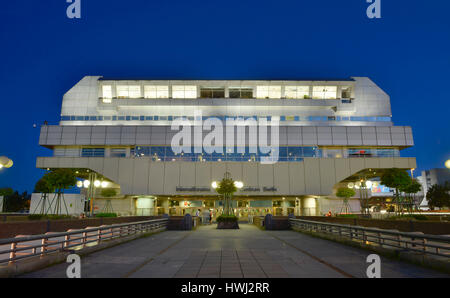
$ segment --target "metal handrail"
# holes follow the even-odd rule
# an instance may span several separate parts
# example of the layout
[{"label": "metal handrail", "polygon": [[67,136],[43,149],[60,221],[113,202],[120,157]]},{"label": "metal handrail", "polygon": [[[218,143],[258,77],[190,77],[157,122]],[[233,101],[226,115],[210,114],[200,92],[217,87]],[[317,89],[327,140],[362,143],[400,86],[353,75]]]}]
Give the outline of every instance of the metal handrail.
[{"label": "metal handrail", "polygon": [[299,228],[306,231],[323,233],[337,235],[340,237],[363,241],[367,244],[377,244],[381,246],[387,246],[409,251],[417,252],[450,258],[450,237],[448,236],[420,234],[412,232],[403,232],[386,230],[375,228],[371,228],[341,224],[319,222],[300,219],[295,219],[291,218],[290,221],[291,226]]},{"label": "metal handrail", "polygon": [[[52,232],[38,235],[20,236],[14,238],[0,239],[0,245],[10,245],[10,249],[0,250],[0,256],[8,253],[10,258],[0,259],[0,263],[12,263],[18,260],[38,256],[42,257],[51,253],[71,250],[78,247],[82,248],[96,243],[98,245],[100,242],[148,231],[158,229],[162,227],[167,227],[168,219],[164,218],[137,222],[98,226],[100,227],[89,227],[84,229],[72,230],[65,232]],[[40,244],[33,244],[27,245],[25,242],[40,241]],[[64,239],[56,239],[64,236]]]}]

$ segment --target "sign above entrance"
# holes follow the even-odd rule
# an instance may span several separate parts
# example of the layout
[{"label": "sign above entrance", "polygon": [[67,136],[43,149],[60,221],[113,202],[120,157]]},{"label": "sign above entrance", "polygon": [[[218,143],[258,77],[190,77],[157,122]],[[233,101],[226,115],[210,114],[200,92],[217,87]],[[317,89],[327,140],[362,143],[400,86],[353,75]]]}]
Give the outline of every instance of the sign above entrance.
[{"label": "sign above entrance", "polygon": [[212,190],[208,187],[176,187],[176,191],[183,192],[208,192]]},{"label": "sign above entrance", "polygon": [[[183,187],[179,186],[175,188],[177,192],[208,192],[212,190],[208,187]],[[260,192],[262,188],[258,187],[245,187],[241,189],[244,192]],[[266,187],[263,187],[262,191],[267,192],[276,192],[277,188],[273,186],[269,187],[265,186]]]},{"label": "sign above entrance", "polygon": [[[245,187],[241,190],[244,192],[259,192],[261,191],[260,187]],[[263,191],[266,192],[273,192],[277,191],[277,188],[273,186],[271,187],[263,187]]]},{"label": "sign above entrance", "polygon": [[260,188],[258,187],[244,187],[242,190],[242,191],[247,192],[254,192],[252,191],[259,192],[260,190]]},{"label": "sign above entrance", "polygon": [[265,192],[273,192],[277,191],[277,188],[273,186],[274,187],[264,187],[263,190]]}]

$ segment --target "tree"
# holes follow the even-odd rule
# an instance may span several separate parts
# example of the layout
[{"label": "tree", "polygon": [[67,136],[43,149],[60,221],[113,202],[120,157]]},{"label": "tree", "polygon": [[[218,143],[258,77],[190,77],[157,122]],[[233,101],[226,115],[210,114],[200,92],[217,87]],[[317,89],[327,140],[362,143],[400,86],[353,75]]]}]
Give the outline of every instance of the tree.
[{"label": "tree", "polygon": [[395,201],[397,204],[399,210],[403,210],[401,206],[402,205],[402,201],[400,197],[400,191],[407,188],[411,183],[411,178],[408,173],[404,170],[396,168],[392,168],[387,170],[381,177],[381,184],[391,188],[395,188]]},{"label": "tree", "polygon": [[76,185],[77,180],[74,171],[71,169],[65,169],[59,168],[61,169],[53,169],[45,174],[43,178],[47,183],[50,188],[55,190],[58,191],[62,191],[66,189],[70,188]]},{"label": "tree", "polygon": [[107,197],[107,198],[115,196],[117,194],[115,189],[109,188],[104,188],[106,189],[102,189],[101,194],[102,197]]},{"label": "tree", "polygon": [[12,195],[14,192],[12,188],[0,188],[0,196],[6,196],[4,197]]},{"label": "tree", "polygon": [[48,182],[43,176],[35,185],[34,192],[36,193],[40,193],[41,197],[38,203],[34,209],[33,213],[37,213],[35,212],[40,208],[39,214],[47,214],[48,208],[48,194],[54,192],[54,188],[51,187]]},{"label": "tree", "polygon": [[68,210],[64,200],[64,190],[72,187],[76,185],[77,180],[73,169],[65,169],[61,168],[59,169],[53,169],[45,174],[42,179],[44,180],[50,189],[56,191],[56,195],[50,203],[50,210],[54,201],[55,203],[54,210],[54,214],[58,214],[62,213],[62,202],[68,215]]},{"label": "tree", "polygon": [[223,214],[227,216],[231,215],[235,215],[234,214],[232,206],[232,196],[237,190],[237,188],[232,178],[229,177],[229,173],[226,173],[224,178],[218,183],[218,187],[216,188],[216,192],[224,196],[224,210]]},{"label": "tree", "polygon": [[444,185],[439,185],[435,184],[427,191],[426,198],[428,202],[430,209],[434,209],[435,207],[440,208],[446,207],[450,207],[450,185],[448,182]]},{"label": "tree", "polygon": [[8,195],[4,197],[4,204],[3,208],[5,212],[18,212],[26,209],[30,207],[29,206],[30,195],[27,194],[27,192],[20,194],[16,191],[11,194],[10,195],[8,190]]},{"label": "tree", "polygon": [[402,188],[401,191],[405,192],[407,194],[408,200],[408,209],[411,213],[413,210],[413,206],[417,205],[416,204],[415,201],[415,194],[419,192],[421,189],[422,188],[420,183],[415,179],[411,179],[411,183],[407,186]]},{"label": "tree", "polygon": [[336,193],[336,196],[341,198],[345,198],[347,199],[352,197],[356,194],[354,190],[346,187],[342,187],[338,189]]},{"label": "tree", "polygon": [[41,178],[35,185],[34,192],[37,193],[50,193],[54,191],[49,185],[47,180],[43,178]]},{"label": "tree", "polygon": [[234,183],[233,179],[229,178],[223,178],[221,182],[219,182],[219,184],[216,190],[218,194],[232,194],[236,192],[237,190],[237,188]]},{"label": "tree", "polygon": [[352,197],[356,194],[354,190],[346,187],[342,187],[338,189],[336,193],[336,196],[340,198],[343,198],[343,205],[341,209],[341,213],[351,213],[351,209],[349,203],[348,204],[348,199]]},{"label": "tree", "polygon": [[117,193],[115,189],[109,188],[105,188],[107,189],[102,189],[101,194],[102,197],[104,197],[108,198],[102,210],[103,213],[112,213],[114,212],[111,201],[109,198],[116,196]]}]

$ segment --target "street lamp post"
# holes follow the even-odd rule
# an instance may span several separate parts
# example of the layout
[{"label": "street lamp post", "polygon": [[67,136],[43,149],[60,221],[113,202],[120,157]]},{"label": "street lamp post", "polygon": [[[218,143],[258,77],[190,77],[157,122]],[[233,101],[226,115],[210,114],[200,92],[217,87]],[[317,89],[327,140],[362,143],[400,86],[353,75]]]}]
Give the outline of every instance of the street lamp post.
[{"label": "street lamp post", "polygon": [[364,215],[368,215],[370,214],[369,209],[369,204],[368,199],[369,201],[368,194],[368,188],[370,188],[372,184],[372,182],[365,179],[366,178],[361,178],[360,181],[354,183],[352,182],[348,183],[348,188],[352,188],[357,189],[359,190],[360,198],[360,202],[363,216]]},{"label": "street lamp post", "polygon": [[89,175],[88,195],[89,200],[90,198],[89,204],[90,202],[90,215],[93,216],[94,216],[94,203],[95,189],[96,187],[94,182],[95,182],[97,177],[96,173],[92,173],[92,171]]},{"label": "street lamp post", "polygon": [[[9,168],[13,166],[13,161],[5,156],[0,156],[0,169],[5,168]],[[3,212],[4,200],[4,198],[1,198],[0,201],[0,212]]]},{"label": "street lamp post", "polygon": [[83,181],[78,181],[77,185],[79,188],[83,188],[83,186],[86,190],[86,196],[88,200],[89,204],[89,210],[90,216],[94,216],[94,202],[95,192],[97,188],[103,188],[107,187],[107,182],[98,180],[97,178],[97,174],[93,172],[90,172],[87,179]]},{"label": "street lamp post", "polygon": [[13,166],[13,161],[5,156],[0,156],[0,169],[5,168],[9,168]]}]

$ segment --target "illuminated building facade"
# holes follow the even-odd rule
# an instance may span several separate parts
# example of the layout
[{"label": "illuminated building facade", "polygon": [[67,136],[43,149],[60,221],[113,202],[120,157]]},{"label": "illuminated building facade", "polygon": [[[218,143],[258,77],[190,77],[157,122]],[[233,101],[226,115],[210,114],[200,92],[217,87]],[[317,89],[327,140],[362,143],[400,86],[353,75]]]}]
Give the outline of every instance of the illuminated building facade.
[{"label": "illuminated building facade", "polygon": [[[388,168],[416,169],[415,158],[401,157],[400,150],[414,145],[410,126],[393,126],[389,96],[367,77],[355,77],[344,80],[313,81],[213,80],[148,80],[110,79],[97,76],[86,76],[64,95],[59,125],[42,125],[39,144],[52,150],[51,156],[37,158],[37,168],[71,168],[96,174],[98,178],[118,191],[111,201],[114,211],[120,214],[175,214],[194,213],[199,209],[213,209],[215,213],[220,213],[222,202],[211,187],[211,182],[221,179],[226,171],[232,178],[243,182],[245,187],[235,195],[235,210],[241,217],[269,213],[280,215],[319,215],[330,211],[338,213],[343,202],[334,196],[336,189],[350,182],[368,178]],[[263,165],[259,154],[249,152],[248,144],[244,153],[228,152],[209,154],[204,151],[186,154],[177,154],[172,150],[171,142],[176,132],[170,126],[177,117],[193,122],[216,118],[224,122],[235,119],[279,121],[279,162]],[[106,199],[101,197],[100,188],[96,190],[95,208],[98,212],[103,209]],[[354,212],[359,211],[359,200],[352,200],[351,205]]]}]

